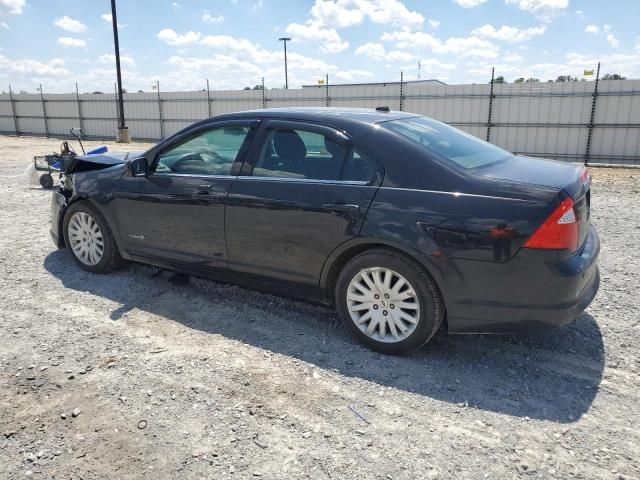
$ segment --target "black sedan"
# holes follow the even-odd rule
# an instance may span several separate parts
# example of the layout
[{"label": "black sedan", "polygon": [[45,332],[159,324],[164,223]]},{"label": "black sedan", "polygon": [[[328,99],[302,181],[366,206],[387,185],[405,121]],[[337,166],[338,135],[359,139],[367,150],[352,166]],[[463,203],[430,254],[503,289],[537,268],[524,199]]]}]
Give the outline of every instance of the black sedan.
[{"label": "black sedan", "polygon": [[143,153],[82,155],[67,164],[59,190],[52,196],[52,235],[57,247],[67,247],[79,266],[95,274],[112,270],[127,259],[334,306],[348,329],[370,348],[389,354],[404,354],[428,342],[445,321],[452,333],[507,332],[564,324],[576,318],[594,298],[600,282],[596,261],[600,242],[590,220],[590,176],[582,165],[517,156],[442,123],[414,114],[378,109],[293,108],[250,111],[218,116],[193,124]]}]

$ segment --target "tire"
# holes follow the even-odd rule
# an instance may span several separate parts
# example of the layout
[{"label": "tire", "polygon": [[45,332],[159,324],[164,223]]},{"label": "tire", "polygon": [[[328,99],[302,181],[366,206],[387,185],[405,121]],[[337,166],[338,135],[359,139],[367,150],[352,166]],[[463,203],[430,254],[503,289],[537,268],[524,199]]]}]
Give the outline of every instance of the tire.
[{"label": "tire", "polygon": [[51,174],[44,174],[39,177],[39,182],[41,186],[45,189],[49,189],[53,188],[54,184],[54,182],[53,178]]},{"label": "tire", "polygon": [[406,354],[426,344],[435,334],[442,324],[444,316],[444,305],[439,291],[432,278],[418,263],[402,254],[391,250],[383,249],[372,249],[357,255],[346,264],[341,271],[335,286],[335,302],[338,313],[348,330],[360,341],[373,350],[384,354],[399,355]]},{"label": "tire", "polygon": [[[94,207],[86,201],[78,201],[70,205],[66,212],[63,225],[65,244],[75,262],[84,270],[94,273],[106,273],[116,269],[122,265],[123,261],[118,251],[112,232],[102,214]],[[94,251],[93,255],[82,256],[83,246],[85,252]],[[100,252],[99,256],[94,252]]]}]

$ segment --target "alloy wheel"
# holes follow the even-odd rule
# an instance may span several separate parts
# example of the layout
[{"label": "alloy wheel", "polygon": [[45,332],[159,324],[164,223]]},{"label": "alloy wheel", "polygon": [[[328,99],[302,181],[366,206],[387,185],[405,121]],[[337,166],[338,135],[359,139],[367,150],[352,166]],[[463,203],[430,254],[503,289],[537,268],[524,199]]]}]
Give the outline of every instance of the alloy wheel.
[{"label": "alloy wheel", "polygon": [[406,339],[413,333],[418,324],[420,316],[420,305],[416,291],[406,278],[391,269],[380,267],[374,267],[361,270],[356,274],[349,284],[347,291],[347,307],[352,320],[357,327],[366,335],[374,340],[386,343],[395,343]]},{"label": "alloy wheel", "polygon": [[75,256],[83,263],[89,266],[94,266],[100,262],[104,253],[104,240],[102,232],[98,224],[93,217],[85,212],[80,211],[73,214],[68,223],[68,237],[71,245],[70,246]]}]

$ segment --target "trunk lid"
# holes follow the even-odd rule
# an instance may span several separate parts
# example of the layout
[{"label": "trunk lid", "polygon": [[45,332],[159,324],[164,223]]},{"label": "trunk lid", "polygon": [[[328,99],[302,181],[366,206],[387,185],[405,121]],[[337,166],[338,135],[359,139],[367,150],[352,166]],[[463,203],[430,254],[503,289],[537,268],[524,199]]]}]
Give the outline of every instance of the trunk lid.
[{"label": "trunk lid", "polygon": [[591,179],[583,164],[514,155],[503,162],[478,169],[478,174],[483,177],[493,179],[519,183],[525,185],[538,185],[555,188],[563,191],[572,198],[574,205],[574,211],[578,225],[578,245],[580,251],[588,234],[590,222],[590,187]]}]

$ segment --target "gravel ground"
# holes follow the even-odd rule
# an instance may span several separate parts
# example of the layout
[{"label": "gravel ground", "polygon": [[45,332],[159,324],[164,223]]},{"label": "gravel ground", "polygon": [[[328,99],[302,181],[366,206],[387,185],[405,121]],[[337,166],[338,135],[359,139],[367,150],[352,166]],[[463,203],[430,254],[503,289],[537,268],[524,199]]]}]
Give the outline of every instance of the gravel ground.
[{"label": "gravel ground", "polygon": [[255,478],[373,478],[377,479],[482,478],[640,478],[640,305],[636,291],[640,270],[640,171],[604,169],[593,170],[592,209],[602,240],[600,293],[585,314],[572,325],[536,336],[450,336],[442,331],[431,344],[409,356],[395,359],[370,352],[348,337],[333,311],[232,286],[194,279],[187,283],[165,272],[134,264],[108,276],[91,275],[76,267],[66,251],[56,251],[49,237],[49,191],[25,187],[22,173],[32,154],[54,150],[60,141],[32,138],[0,137],[0,230],[0,478]]}]

